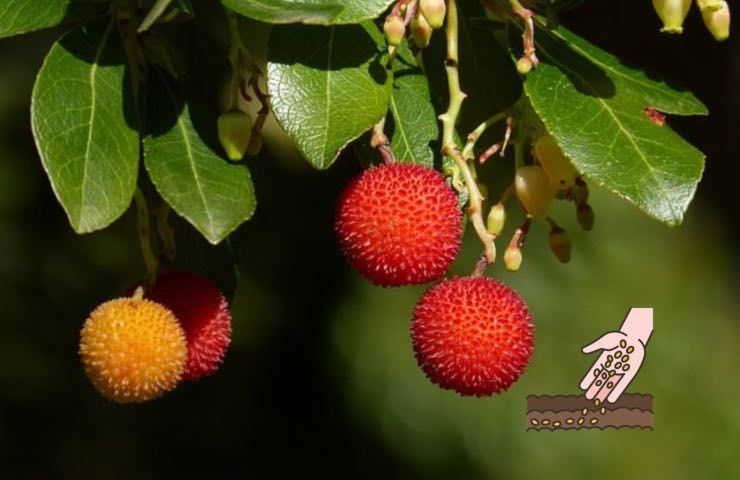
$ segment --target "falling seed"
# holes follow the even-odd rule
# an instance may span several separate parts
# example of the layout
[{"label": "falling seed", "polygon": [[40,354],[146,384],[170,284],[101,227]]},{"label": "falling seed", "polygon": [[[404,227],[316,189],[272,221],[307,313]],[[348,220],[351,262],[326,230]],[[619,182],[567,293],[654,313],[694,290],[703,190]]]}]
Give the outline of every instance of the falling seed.
[{"label": "falling seed", "polygon": [[603,416],[606,412],[606,408],[602,406],[601,410],[600,408],[600,412]]},{"label": "falling seed", "polygon": [[617,362],[615,365],[616,370],[617,369],[621,368],[622,364],[621,362]]},{"label": "falling seed", "polygon": [[556,420],[553,424],[553,427],[559,427],[561,424],[561,422],[557,421]]},{"label": "falling seed", "polygon": [[616,371],[615,370],[611,370],[609,373],[609,375],[610,377],[616,375]]},{"label": "falling seed", "polygon": [[582,425],[584,422],[584,418],[579,418],[577,422],[578,425]]},{"label": "falling seed", "polygon": [[569,419],[566,419],[566,424],[573,424],[574,422],[575,421],[571,418],[567,418]]},{"label": "falling seed", "polygon": [[609,366],[610,368],[612,363],[611,361],[607,361],[605,365],[608,369]]},{"label": "falling seed", "polygon": [[599,376],[600,372],[600,368],[599,370],[598,368],[594,370],[594,376]]},{"label": "falling seed", "polygon": [[630,354],[634,351],[634,347],[633,346],[629,346],[626,350],[627,353]]},{"label": "falling seed", "polygon": [[602,378],[606,379],[607,377],[607,373],[605,372],[602,373]]},{"label": "falling seed", "polygon": [[620,358],[622,354],[622,352],[620,351],[616,351],[614,356],[616,357],[614,358]]},{"label": "falling seed", "polygon": [[596,424],[598,421],[598,419],[596,418],[594,418],[590,420],[591,425],[592,424]]},{"label": "falling seed", "polygon": [[597,382],[596,380],[596,385],[598,386],[602,385],[603,381],[602,383],[602,380],[598,380]]},{"label": "falling seed", "polygon": [[628,362],[629,358],[629,355],[625,355],[622,360],[624,363]]},{"label": "falling seed", "polygon": [[542,424],[545,425],[549,425],[550,421],[548,419],[544,419],[543,421],[542,419]]},{"label": "falling seed", "polygon": [[533,426],[534,424],[536,427],[539,423],[536,419],[532,419],[531,422]]},{"label": "falling seed", "polygon": [[624,366],[623,364],[623,368],[622,366],[623,371],[628,371],[630,367],[629,364],[625,364]]},{"label": "falling seed", "polygon": [[594,402],[595,406],[597,406],[598,407],[601,402],[600,399],[596,398]]},{"label": "falling seed", "polygon": [[613,356],[612,355],[608,355],[607,358],[607,362],[612,362],[613,358]]},{"label": "falling seed", "polygon": [[[626,346],[626,341],[623,339],[621,339],[619,344],[621,348],[625,348]],[[631,346],[630,348],[632,348]]]},{"label": "falling seed", "polygon": [[583,416],[584,415],[587,415],[588,411],[587,407],[586,409],[585,407],[582,411]]},{"label": "falling seed", "polygon": [[612,388],[614,385],[614,383],[612,382],[608,382],[607,384],[607,388]]}]

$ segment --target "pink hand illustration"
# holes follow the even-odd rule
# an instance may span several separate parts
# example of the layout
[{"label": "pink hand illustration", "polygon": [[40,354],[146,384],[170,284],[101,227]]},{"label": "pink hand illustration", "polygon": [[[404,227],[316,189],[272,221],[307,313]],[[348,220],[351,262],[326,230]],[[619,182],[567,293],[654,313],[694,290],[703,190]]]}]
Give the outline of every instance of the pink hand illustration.
[{"label": "pink hand illustration", "polygon": [[602,403],[605,399],[612,403],[616,402],[637,374],[645,358],[645,348],[653,330],[653,308],[631,308],[619,331],[608,332],[582,349],[583,353],[591,353],[599,350],[603,350],[592,367],[586,374],[580,384],[580,388],[585,391],[586,399],[597,399]]}]

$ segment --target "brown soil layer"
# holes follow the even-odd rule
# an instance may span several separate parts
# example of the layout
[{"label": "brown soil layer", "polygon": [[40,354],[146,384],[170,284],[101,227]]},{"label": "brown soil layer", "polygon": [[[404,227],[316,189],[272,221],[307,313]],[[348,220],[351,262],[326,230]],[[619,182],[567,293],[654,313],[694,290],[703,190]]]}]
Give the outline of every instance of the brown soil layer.
[{"label": "brown soil layer", "polygon": [[616,403],[597,403],[593,400],[587,400],[584,396],[568,395],[546,396],[527,396],[526,430],[548,430],[594,428],[619,427],[653,428],[652,396],[647,394],[623,394]]}]

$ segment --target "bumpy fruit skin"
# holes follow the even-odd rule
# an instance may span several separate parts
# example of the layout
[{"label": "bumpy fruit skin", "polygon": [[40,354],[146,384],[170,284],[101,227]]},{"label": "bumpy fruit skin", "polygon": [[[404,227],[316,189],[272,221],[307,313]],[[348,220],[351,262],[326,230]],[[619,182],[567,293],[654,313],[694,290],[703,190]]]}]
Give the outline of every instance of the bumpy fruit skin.
[{"label": "bumpy fruit skin", "polygon": [[442,276],[452,263],[459,251],[462,232],[462,214],[457,197],[442,175],[431,168],[417,164],[396,163],[383,165],[365,171],[347,186],[340,198],[337,216],[336,229],[341,248],[352,266],[375,285],[394,286],[426,283]]},{"label": "bumpy fruit skin", "polygon": [[160,304],[147,300],[131,298],[119,298],[100,305],[89,316],[82,329],[79,350],[86,374],[103,396],[119,403],[139,403],[154,399],[175,388],[183,374],[187,352],[186,341],[184,331],[171,311]]},{"label": "bumpy fruit skin", "polygon": [[187,341],[187,358],[182,380],[196,380],[214,373],[222,363],[231,340],[231,315],[227,300],[208,278],[188,272],[159,273],[155,282],[145,293],[145,297],[169,308],[178,319],[184,330]]},{"label": "bumpy fruit skin", "polygon": [[528,364],[533,348],[533,328],[529,311],[520,296],[509,287],[490,278],[457,277],[447,280],[431,288],[422,298],[414,310],[412,326],[412,335],[415,354],[419,365],[431,381],[443,388],[453,390],[462,395],[477,396],[488,396],[506,390],[517,380]]},{"label": "bumpy fruit skin", "polygon": [[515,189],[517,196],[527,213],[533,217],[544,216],[555,197],[557,189],[553,184],[541,166],[525,166],[517,169],[515,176]]}]

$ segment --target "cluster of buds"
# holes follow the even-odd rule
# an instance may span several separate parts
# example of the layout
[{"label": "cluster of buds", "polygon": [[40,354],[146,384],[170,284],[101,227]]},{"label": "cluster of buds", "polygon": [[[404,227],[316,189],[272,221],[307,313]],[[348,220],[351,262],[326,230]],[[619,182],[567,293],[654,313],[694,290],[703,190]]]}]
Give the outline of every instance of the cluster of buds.
[{"label": "cluster of buds", "polygon": [[544,219],[548,224],[550,229],[548,242],[550,250],[561,263],[568,263],[571,258],[571,241],[567,231],[555,222],[549,215],[548,211],[553,201],[557,199],[574,202],[576,209],[576,215],[579,225],[588,232],[593,229],[595,221],[594,211],[588,202],[589,198],[588,186],[562,151],[553,137],[549,133],[539,137],[533,145],[534,164],[519,166],[516,171],[513,187],[509,189],[500,202],[491,207],[487,220],[487,230],[495,237],[501,236],[507,218],[505,204],[512,194],[516,196],[519,203],[526,214],[526,219],[513,235],[504,254],[504,265],[508,271],[518,271],[523,261],[522,250],[534,218]]},{"label": "cluster of buds", "polygon": [[[724,41],[730,36],[730,12],[728,3],[724,0],[696,0],[696,4],[700,11],[704,21],[705,25],[715,39],[719,41]],[[676,34],[681,34],[683,31],[683,23],[691,7],[692,0],[653,0],[653,5],[657,13],[664,25],[661,29],[661,32]]]},{"label": "cluster of buds", "polygon": [[418,48],[425,48],[429,45],[433,31],[443,27],[446,15],[446,5],[445,0],[399,0],[385,19],[384,30],[391,54],[401,44],[407,33],[407,27],[409,27],[415,44]]}]

